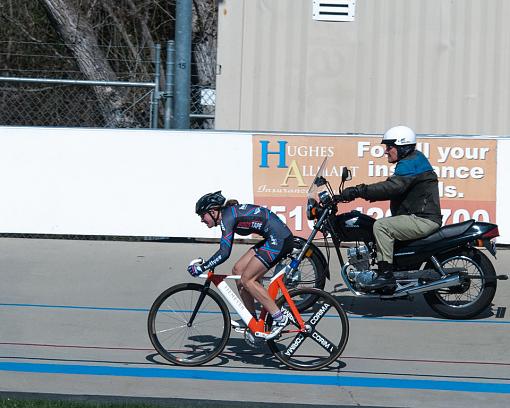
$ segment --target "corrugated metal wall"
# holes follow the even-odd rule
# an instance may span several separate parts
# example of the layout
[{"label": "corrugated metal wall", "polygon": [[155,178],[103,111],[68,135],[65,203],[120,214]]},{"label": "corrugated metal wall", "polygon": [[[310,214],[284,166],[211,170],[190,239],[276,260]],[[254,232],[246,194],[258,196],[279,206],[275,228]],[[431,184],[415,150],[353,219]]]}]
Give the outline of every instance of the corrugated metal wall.
[{"label": "corrugated metal wall", "polygon": [[285,131],[381,133],[394,124],[405,123],[420,133],[488,134],[510,134],[510,23],[510,0],[357,0],[355,22],[322,22],[312,20],[312,0],[224,0],[220,3],[218,63],[222,66],[217,81],[216,129]]}]

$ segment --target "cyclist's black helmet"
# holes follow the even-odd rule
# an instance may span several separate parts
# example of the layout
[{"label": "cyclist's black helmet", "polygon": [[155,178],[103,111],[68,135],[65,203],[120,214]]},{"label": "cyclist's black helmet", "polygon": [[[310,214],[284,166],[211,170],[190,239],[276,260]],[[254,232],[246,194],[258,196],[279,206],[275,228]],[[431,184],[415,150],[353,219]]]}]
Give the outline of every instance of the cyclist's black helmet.
[{"label": "cyclist's black helmet", "polygon": [[199,199],[196,204],[196,213],[201,216],[208,211],[212,209],[222,207],[226,200],[226,198],[221,194],[221,191],[206,194]]}]

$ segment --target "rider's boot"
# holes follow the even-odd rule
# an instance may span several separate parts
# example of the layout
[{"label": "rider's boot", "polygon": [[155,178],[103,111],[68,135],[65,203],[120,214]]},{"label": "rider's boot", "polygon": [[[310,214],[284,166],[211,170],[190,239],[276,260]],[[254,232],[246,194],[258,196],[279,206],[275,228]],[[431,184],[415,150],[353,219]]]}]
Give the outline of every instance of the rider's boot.
[{"label": "rider's boot", "polygon": [[370,278],[359,282],[364,289],[371,290],[379,289],[383,288],[388,289],[394,289],[396,286],[396,282],[395,278],[393,274],[393,265],[385,261],[379,261],[377,270],[372,271]]}]

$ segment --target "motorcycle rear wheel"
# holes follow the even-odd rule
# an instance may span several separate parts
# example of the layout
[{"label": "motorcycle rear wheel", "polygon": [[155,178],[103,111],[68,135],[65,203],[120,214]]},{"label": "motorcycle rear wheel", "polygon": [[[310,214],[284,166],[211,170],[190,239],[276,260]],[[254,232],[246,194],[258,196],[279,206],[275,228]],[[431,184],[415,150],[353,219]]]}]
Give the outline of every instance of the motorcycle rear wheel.
[{"label": "motorcycle rear wheel", "polygon": [[[458,286],[425,293],[424,297],[429,306],[440,315],[449,319],[469,319],[475,317],[489,307],[495,295],[497,286],[496,273],[492,264],[486,255],[477,249],[461,249],[454,253],[450,253],[439,258],[442,267],[450,268],[453,267],[461,267],[466,268],[467,273],[470,277],[465,278],[465,282]],[[432,268],[432,264],[428,264],[427,267]]]}]

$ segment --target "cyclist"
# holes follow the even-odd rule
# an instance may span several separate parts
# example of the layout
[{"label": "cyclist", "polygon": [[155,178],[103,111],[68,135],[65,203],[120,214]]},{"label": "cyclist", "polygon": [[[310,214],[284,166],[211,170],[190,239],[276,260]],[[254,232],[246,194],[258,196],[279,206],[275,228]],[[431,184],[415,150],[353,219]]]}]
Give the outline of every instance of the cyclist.
[{"label": "cyclist", "polygon": [[233,274],[240,275],[241,279],[236,282],[240,296],[248,310],[257,319],[254,298],[261,303],[268,312],[272,314],[273,321],[271,332],[266,336],[266,340],[276,337],[287,324],[288,318],[277,306],[259,280],[264,276],[266,272],[293,250],[293,236],[290,230],[274,213],[263,207],[251,204],[239,204],[237,200],[226,200],[220,191],[206,194],[197,201],[195,210],[209,229],[220,225],[222,232],[219,250],[209,259],[203,263],[190,265],[187,271],[193,276],[197,276],[211,268],[216,267],[227,260],[230,255],[234,238],[234,233],[244,236],[254,234],[261,235],[264,239],[251,248],[237,261],[232,270]]}]

